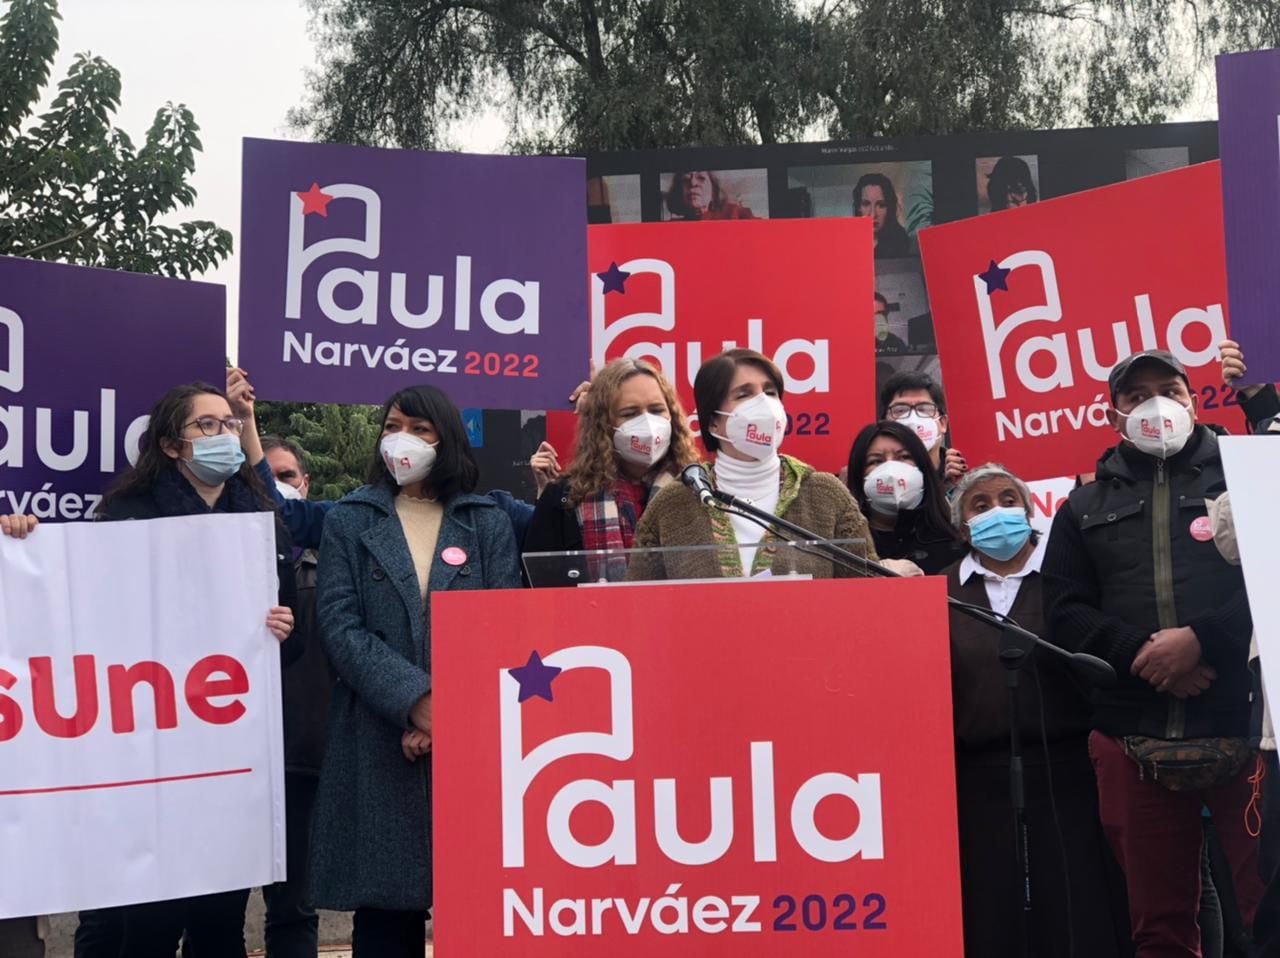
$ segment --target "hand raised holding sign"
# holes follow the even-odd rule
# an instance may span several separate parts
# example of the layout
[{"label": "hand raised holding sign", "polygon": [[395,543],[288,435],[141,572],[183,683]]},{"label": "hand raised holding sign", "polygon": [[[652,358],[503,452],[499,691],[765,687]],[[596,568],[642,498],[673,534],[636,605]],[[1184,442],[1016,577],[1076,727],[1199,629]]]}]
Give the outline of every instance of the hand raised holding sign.
[{"label": "hand raised holding sign", "polygon": [[1233,388],[1242,399],[1249,399],[1263,387],[1259,384],[1251,385],[1244,384],[1243,379],[1247,372],[1247,367],[1244,361],[1243,351],[1237,342],[1230,340],[1223,340],[1218,346],[1220,361],[1222,365],[1222,375],[1224,384]]},{"label": "hand raised holding sign", "polygon": [[18,539],[24,539],[38,526],[38,520],[35,516],[23,515],[0,515],[0,534]]},{"label": "hand raised holding sign", "polygon": [[534,475],[537,496],[540,497],[548,485],[560,477],[560,466],[556,449],[549,442],[543,441],[529,462]]},{"label": "hand raised holding sign", "polygon": [[269,610],[266,620],[267,627],[274,637],[280,642],[284,642],[290,635],[294,628],[294,616],[292,610],[284,606],[276,606]]}]

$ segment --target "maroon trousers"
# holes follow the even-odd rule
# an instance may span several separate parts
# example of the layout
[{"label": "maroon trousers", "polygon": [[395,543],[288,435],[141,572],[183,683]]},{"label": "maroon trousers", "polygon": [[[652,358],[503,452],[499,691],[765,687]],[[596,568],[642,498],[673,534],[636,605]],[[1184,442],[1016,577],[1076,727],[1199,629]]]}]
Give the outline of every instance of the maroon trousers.
[{"label": "maroon trousers", "polygon": [[1263,889],[1259,875],[1257,839],[1248,834],[1245,815],[1252,796],[1253,761],[1227,784],[1199,791],[1173,791],[1140,776],[1138,766],[1124,752],[1121,742],[1094,730],[1088,744],[1098,783],[1100,815],[1106,836],[1125,875],[1132,932],[1138,958],[1201,958],[1200,931],[1196,921],[1200,897],[1202,826],[1202,809],[1208,807],[1219,839],[1229,861],[1240,911],[1247,927],[1251,927]]}]

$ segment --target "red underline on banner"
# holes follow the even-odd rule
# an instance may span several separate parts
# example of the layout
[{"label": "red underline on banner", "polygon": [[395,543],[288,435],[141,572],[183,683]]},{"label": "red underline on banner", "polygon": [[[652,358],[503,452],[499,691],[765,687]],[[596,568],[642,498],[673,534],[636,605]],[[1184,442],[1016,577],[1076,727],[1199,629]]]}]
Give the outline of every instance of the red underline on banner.
[{"label": "red underline on banner", "polygon": [[252,768],[226,770],[140,780],[115,782],[0,791],[0,798],[12,797],[123,788],[242,775],[252,773]]}]

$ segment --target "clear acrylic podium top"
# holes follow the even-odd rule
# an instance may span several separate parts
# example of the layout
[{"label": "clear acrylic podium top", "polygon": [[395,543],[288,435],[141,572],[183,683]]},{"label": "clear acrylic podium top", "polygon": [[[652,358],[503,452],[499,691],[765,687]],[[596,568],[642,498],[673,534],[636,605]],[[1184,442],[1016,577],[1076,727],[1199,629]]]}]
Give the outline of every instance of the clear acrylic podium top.
[{"label": "clear acrylic podium top", "polygon": [[[728,579],[806,579],[862,576],[857,560],[842,563],[823,553],[823,546],[835,546],[865,560],[866,539],[845,539],[841,540],[764,541],[757,547],[733,545],[688,546],[610,550],[527,553],[522,557],[529,584],[536,588],[672,581],[716,581]],[[751,569],[743,568],[749,560]]]}]

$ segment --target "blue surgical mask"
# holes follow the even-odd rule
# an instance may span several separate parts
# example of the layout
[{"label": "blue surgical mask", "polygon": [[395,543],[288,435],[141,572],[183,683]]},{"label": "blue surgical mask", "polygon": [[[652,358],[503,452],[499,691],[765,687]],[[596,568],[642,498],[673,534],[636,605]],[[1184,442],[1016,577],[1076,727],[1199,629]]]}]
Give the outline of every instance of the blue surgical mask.
[{"label": "blue surgical mask", "polygon": [[209,486],[216,486],[225,482],[238,472],[245,459],[238,436],[227,433],[215,436],[198,438],[191,441],[192,449],[192,459],[183,461],[191,472],[199,481]]},{"label": "blue surgical mask", "polygon": [[970,541],[975,549],[997,561],[1006,561],[1016,556],[1030,538],[1032,530],[1023,507],[999,507],[977,515],[968,521]]}]

